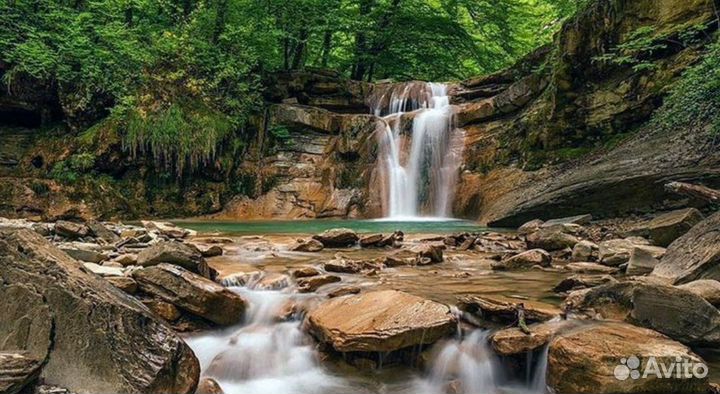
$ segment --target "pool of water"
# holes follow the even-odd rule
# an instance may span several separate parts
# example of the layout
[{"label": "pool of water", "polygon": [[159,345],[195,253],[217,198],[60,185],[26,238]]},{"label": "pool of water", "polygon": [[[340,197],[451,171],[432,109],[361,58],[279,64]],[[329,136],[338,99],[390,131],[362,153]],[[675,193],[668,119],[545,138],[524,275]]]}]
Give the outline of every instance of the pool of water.
[{"label": "pool of water", "polygon": [[243,235],[290,234],[314,234],[330,229],[342,227],[351,229],[359,233],[391,232],[396,230],[400,230],[407,234],[421,233],[436,234],[463,232],[476,232],[490,230],[471,221],[447,219],[422,218],[420,219],[397,221],[384,219],[376,220],[340,220],[336,219],[320,220],[286,220],[233,222],[229,221],[202,221],[184,220],[174,221],[177,225],[204,233],[219,233]]}]

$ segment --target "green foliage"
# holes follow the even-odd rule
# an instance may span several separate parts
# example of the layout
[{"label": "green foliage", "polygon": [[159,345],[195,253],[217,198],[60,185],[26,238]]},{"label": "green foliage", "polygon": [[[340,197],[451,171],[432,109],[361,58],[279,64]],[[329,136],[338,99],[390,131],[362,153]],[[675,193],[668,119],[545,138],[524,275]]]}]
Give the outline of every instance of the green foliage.
[{"label": "green foliage", "polygon": [[133,109],[127,114],[126,128],[123,139],[123,145],[134,157],[144,153],[152,156],[156,163],[170,170],[175,170],[179,176],[188,167],[192,170],[214,158],[219,144],[232,130],[232,124],[227,116],[219,113],[209,111],[205,108],[193,108],[177,104],[172,104],[167,108],[148,113]]},{"label": "green foliage", "polygon": [[658,52],[666,49],[667,45],[658,38],[654,27],[650,26],[645,26],[639,28],[632,32],[626,40],[606,53],[593,59],[595,61],[623,66],[630,66],[635,72],[650,71],[657,69],[657,65],[652,62],[653,55]]},{"label": "green foliage", "polygon": [[655,114],[652,121],[654,126],[670,130],[679,128],[710,127],[712,132],[716,136],[720,135],[720,40],[710,45],[702,61],[685,72],[680,80],[673,87],[669,95],[665,100],[663,105]]},{"label": "green foliage", "polygon": [[68,159],[59,161],[54,164],[51,170],[50,175],[51,178],[64,183],[73,183],[79,180],[82,176],[91,172],[94,166],[95,160],[95,156],[89,153],[79,153],[71,155]]}]

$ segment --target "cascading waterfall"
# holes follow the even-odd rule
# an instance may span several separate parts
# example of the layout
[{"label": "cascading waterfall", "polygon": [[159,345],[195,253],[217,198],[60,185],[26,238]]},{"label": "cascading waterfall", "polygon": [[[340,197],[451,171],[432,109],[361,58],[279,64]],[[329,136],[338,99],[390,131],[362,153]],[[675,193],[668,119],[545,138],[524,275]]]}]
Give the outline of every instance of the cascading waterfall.
[{"label": "cascading waterfall", "polygon": [[[376,94],[372,101],[374,113],[378,116],[384,116],[387,126],[380,142],[381,149],[380,172],[383,176],[385,191],[385,217],[395,220],[406,220],[421,217],[431,217],[446,218],[451,216],[451,207],[457,174],[461,161],[463,142],[462,132],[454,128],[454,110],[450,104],[446,84],[414,82],[405,84],[393,85],[388,89]],[[413,120],[409,146],[407,150],[403,121],[410,116]]]}]

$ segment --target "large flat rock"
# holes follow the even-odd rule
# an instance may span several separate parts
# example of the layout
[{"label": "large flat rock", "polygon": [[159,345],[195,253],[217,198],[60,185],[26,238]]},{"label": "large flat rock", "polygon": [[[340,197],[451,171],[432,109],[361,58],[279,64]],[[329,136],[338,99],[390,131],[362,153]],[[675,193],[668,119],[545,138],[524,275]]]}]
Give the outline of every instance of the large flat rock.
[{"label": "large flat rock", "polygon": [[668,248],[665,254],[652,272],[653,276],[674,284],[681,284],[700,279],[709,279],[720,280],[720,211],[700,222],[685,234],[674,241]]},{"label": "large flat rock", "polygon": [[0,352],[0,393],[7,394],[15,394],[19,392],[26,386],[36,380],[40,372],[41,361],[37,359],[30,357],[23,352]]},{"label": "large flat rock", "polygon": [[46,384],[64,387],[75,393],[193,393],[198,382],[199,364],[191,349],[165,323],[151,315],[140,303],[104,280],[86,271],[81,264],[30,229],[10,232],[0,232],[0,315],[0,351],[26,351],[29,356],[44,361],[40,378]]},{"label": "large flat rock", "polygon": [[133,277],[137,282],[140,289],[145,292],[156,296],[193,314],[200,316],[220,325],[229,325],[237,323],[242,319],[246,306],[245,301],[237,294],[218,284],[178,266],[167,264],[158,264],[158,265],[133,272]]},{"label": "large flat rock", "polygon": [[[673,392],[692,393],[706,393],[709,389],[708,378],[660,378],[652,374],[642,378],[643,372],[651,357],[659,364],[668,366],[679,358],[690,363],[702,363],[702,359],[685,346],[655,331],[627,324],[604,322],[561,335],[551,342],[548,355],[547,383],[556,394],[651,393],[669,393]],[[623,362],[634,356],[639,360],[639,367],[633,369],[641,373],[638,379],[622,375],[623,370],[631,374],[631,370],[622,368]]]},{"label": "large flat rock", "polygon": [[338,352],[387,352],[423,344],[430,344],[451,333],[455,330],[456,321],[448,306],[399,291],[387,290],[371,292],[347,297],[331,299],[321,304],[309,314],[306,323],[307,330],[321,342],[328,344]]}]

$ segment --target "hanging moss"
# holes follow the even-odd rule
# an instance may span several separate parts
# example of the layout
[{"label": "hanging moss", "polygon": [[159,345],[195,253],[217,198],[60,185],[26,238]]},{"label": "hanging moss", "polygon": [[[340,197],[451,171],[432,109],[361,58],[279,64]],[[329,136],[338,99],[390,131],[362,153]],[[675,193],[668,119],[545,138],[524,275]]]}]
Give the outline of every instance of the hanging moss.
[{"label": "hanging moss", "polygon": [[135,108],[128,110],[122,142],[124,148],[135,158],[142,155],[150,156],[158,165],[174,171],[179,177],[186,169],[192,171],[214,159],[220,142],[227,137],[233,128],[230,119],[224,115],[205,108],[196,109],[178,104],[172,104],[166,108],[153,112],[147,112],[141,109]]}]

